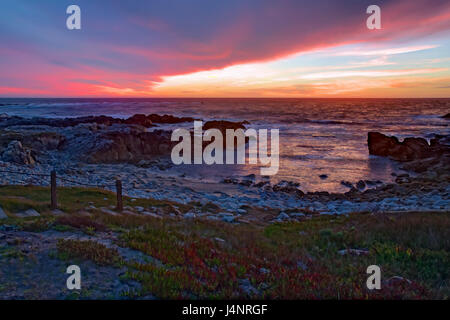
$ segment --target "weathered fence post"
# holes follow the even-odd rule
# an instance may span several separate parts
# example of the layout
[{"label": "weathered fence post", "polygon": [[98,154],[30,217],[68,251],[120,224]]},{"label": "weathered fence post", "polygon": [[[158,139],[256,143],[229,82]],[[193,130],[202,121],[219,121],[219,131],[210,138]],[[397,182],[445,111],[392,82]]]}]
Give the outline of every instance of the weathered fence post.
[{"label": "weathered fence post", "polygon": [[123,210],[122,193],[122,184],[121,180],[116,180],[116,187],[117,201],[117,205],[116,209],[117,211],[121,211]]},{"label": "weathered fence post", "polygon": [[56,172],[54,169],[51,173],[51,209],[53,210],[57,209],[57,194],[56,189],[57,185],[56,182]]}]

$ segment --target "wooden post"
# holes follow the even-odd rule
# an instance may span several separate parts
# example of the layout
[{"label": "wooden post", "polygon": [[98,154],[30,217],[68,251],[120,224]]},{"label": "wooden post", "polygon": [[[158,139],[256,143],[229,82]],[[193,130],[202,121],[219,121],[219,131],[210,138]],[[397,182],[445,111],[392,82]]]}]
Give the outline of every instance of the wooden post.
[{"label": "wooden post", "polygon": [[56,189],[57,185],[56,182],[56,172],[54,169],[51,173],[51,209],[53,210],[57,209],[57,194]]},{"label": "wooden post", "polygon": [[116,187],[117,201],[117,205],[116,210],[120,212],[123,210],[122,193],[122,184],[121,180],[116,180]]}]

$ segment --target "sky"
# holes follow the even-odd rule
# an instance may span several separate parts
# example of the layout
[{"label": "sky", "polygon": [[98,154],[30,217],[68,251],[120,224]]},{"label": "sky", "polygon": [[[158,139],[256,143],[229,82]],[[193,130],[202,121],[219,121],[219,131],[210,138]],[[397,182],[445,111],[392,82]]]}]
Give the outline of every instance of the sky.
[{"label": "sky", "polygon": [[[109,1],[89,0],[1,0],[0,8],[0,97],[269,97],[301,98],[306,97],[450,97],[450,0],[430,0],[333,0],[146,0]],[[81,30],[68,30],[66,26],[66,9],[71,3],[81,7]],[[368,30],[366,8],[374,3],[381,8],[381,30]]]}]

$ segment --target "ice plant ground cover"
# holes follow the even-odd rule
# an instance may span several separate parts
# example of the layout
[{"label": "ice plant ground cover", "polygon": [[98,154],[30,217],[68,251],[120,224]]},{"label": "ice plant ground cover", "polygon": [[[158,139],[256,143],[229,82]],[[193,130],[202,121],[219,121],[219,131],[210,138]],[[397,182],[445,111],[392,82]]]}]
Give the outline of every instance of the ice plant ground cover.
[{"label": "ice plant ground cover", "polygon": [[[0,187],[0,205],[8,217],[0,220],[0,275],[3,280],[0,286],[0,298],[19,297],[33,299],[148,298],[171,299],[411,299],[447,299],[449,295],[450,243],[448,232],[450,225],[449,213],[418,212],[366,214],[362,213],[345,216],[328,216],[314,215],[297,222],[282,223],[234,224],[204,219],[189,219],[179,216],[154,217],[142,213],[141,207],[168,213],[177,211],[182,214],[191,210],[208,211],[220,210],[213,205],[194,203],[185,205],[169,201],[124,198],[127,210],[120,214],[105,208],[114,204],[114,194],[107,191],[78,188],[60,188],[59,193],[61,212],[51,212],[48,207],[49,193],[46,187]],[[71,264],[80,264],[84,281],[81,291],[69,292],[65,287],[65,267]],[[366,285],[366,267],[373,264],[379,265],[382,270],[382,290],[367,290]],[[40,217],[18,218],[14,213],[32,208],[40,212]],[[43,260],[46,267],[39,267]]]}]

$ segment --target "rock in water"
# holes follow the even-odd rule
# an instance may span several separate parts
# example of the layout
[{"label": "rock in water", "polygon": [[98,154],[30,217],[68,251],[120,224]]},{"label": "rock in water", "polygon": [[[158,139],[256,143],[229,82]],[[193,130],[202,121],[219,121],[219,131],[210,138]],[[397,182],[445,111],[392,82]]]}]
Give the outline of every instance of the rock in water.
[{"label": "rock in water", "polygon": [[150,115],[136,114],[127,119],[115,118],[103,115],[97,116],[87,116],[72,118],[54,119],[56,118],[25,118],[14,116],[10,116],[3,113],[0,116],[0,120],[5,120],[7,126],[18,125],[31,125],[57,127],[72,127],[84,124],[95,124],[108,127],[116,124],[139,125],[146,127],[151,127],[155,126],[154,123],[172,123],[191,122],[195,120],[194,118],[186,117],[181,118],[170,115],[164,115],[162,116],[154,114]]},{"label": "rock in water", "polygon": [[19,164],[34,164],[35,160],[31,154],[31,150],[27,150],[23,147],[21,142],[16,140],[12,140],[8,145],[1,157],[3,161],[7,162],[11,162]]},{"label": "rock in water", "polygon": [[356,187],[361,190],[365,188],[366,186],[365,182],[362,180],[361,180],[357,182]]},{"label": "rock in water", "polygon": [[290,218],[289,215],[285,214],[287,213],[281,212],[277,217],[277,219],[284,220],[286,220]]},{"label": "rock in water", "polygon": [[443,149],[441,145],[430,146],[425,138],[405,138],[403,142],[400,142],[397,137],[394,136],[390,137],[378,132],[368,132],[368,143],[369,153],[372,155],[384,156],[399,161],[408,161],[426,158],[436,156],[443,153]]},{"label": "rock in water", "polygon": [[352,188],[354,187],[352,183],[351,182],[342,180],[341,183],[341,185],[346,186],[344,187]]},{"label": "rock in water", "polygon": [[222,120],[215,120],[211,121],[207,121],[203,126],[204,131],[211,129],[218,129],[224,134],[226,133],[226,129],[232,129],[234,130],[241,129],[245,130],[246,129],[244,125],[249,123],[247,121],[239,122],[234,122]]},{"label": "rock in water", "polygon": [[127,124],[138,124],[148,128],[154,126],[151,120],[146,115],[142,114],[136,114],[131,117],[125,120],[124,122]]},{"label": "rock in water", "polygon": [[162,123],[171,124],[187,122],[192,122],[196,120],[196,119],[189,117],[177,117],[170,115],[164,115],[152,114],[147,116],[147,120],[148,119],[154,123]]}]

